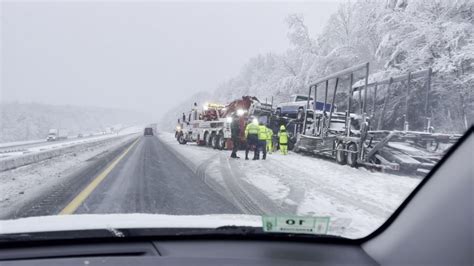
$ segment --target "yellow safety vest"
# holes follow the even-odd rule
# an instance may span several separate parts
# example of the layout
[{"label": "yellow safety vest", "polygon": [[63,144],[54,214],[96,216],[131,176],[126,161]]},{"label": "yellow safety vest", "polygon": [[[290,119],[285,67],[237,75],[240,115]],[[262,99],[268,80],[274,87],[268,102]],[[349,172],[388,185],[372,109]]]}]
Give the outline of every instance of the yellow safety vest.
[{"label": "yellow safety vest", "polygon": [[288,142],[288,133],[285,131],[280,131],[278,134],[279,139],[279,143],[283,145],[286,145]]},{"label": "yellow safety vest", "polygon": [[267,129],[267,140],[272,140],[273,134],[273,133],[272,129],[268,128]]},{"label": "yellow safety vest", "polygon": [[249,136],[247,135],[250,134],[258,134],[259,132],[259,126],[253,123],[251,123],[247,125],[245,131],[245,137]]},{"label": "yellow safety vest", "polygon": [[267,138],[267,129],[265,125],[260,125],[259,128],[258,135],[258,139],[261,140],[266,140]]}]

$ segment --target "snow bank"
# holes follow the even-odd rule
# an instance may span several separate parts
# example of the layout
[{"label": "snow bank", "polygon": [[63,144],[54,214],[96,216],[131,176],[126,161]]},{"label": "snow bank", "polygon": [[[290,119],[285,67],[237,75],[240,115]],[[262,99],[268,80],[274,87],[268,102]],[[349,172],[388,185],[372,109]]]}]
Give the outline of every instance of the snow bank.
[{"label": "snow bank", "polygon": [[0,172],[12,169],[34,163],[53,158],[62,155],[80,151],[84,149],[112,141],[116,138],[123,137],[123,135],[118,136],[116,135],[109,135],[105,136],[97,137],[94,138],[77,140],[68,142],[52,143],[46,143],[43,145],[29,148],[27,152],[23,152],[15,154],[13,154],[9,157],[0,159]]}]

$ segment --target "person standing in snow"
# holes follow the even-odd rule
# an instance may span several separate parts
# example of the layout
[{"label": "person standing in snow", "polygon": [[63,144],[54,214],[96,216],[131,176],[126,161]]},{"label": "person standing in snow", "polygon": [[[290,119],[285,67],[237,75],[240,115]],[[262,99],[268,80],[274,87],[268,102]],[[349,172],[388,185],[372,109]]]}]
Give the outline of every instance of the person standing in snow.
[{"label": "person standing in snow", "polygon": [[255,147],[253,160],[258,160],[258,151],[257,147],[258,143],[258,137],[259,129],[258,122],[255,118],[246,126],[245,131],[245,137],[247,141],[246,149],[245,154],[245,159],[249,161],[248,155],[250,147],[253,146]]},{"label": "person standing in snow", "polygon": [[267,128],[263,122],[261,121],[259,124],[258,129],[259,127],[258,136],[257,157],[257,161],[259,158],[260,151],[261,149],[263,154],[262,159],[264,160],[266,159],[266,155],[267,153],[266,149],[267,139]]},{"label": "person standing in snow", "polygon": [[279,143],[280,149],[280,153],[284,155],[287,155],[288,153],[288,134],[284,125],[282,125],[280,126],[280,130],[278,133]]},{"label": "person standing in snow", "polygon": [[241,133],[239,117],[234,113],[232,116],[231,129],[231,137],[233,146],[231,156],[231,158],[241,158],[237,156],[237,152],[239,148],[240,144],[240,131]]},{"label": "person standing in snow", "polygon": [[268,153],[272,154],[273,146],[273,134],[274,134],[272,129],[269,127],[267,127],[267,134],[266,145],[266,149],[267,153]]},{"label": "person standing in snow", "polygon": [[[198,119],[197,110],[198,112],[197,104],[195,101],[191,112],[192,114],[193,119],[196,120]],[[191,120],[190,118],[189,120]]]}]

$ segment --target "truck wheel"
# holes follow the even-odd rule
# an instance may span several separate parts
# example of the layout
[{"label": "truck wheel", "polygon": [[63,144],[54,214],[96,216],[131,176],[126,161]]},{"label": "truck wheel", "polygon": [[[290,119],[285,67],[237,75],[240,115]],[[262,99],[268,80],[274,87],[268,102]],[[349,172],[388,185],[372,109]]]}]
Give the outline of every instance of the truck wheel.
[{"label": "truck wheel", "polygon": [[204,139],[203,137],[204,145],[208,145],[209,140],[208,142],[209,134],[207,131],[204,133]]},{"label": "truck wheel", "polygon": [[344,146],[343,142],[339,142],[336,147],[336,160],[339,164],[344,165],[345,165],[347,160],[346,153],[344,150],[345,147]]},{"label": "truck wheel", "polygon": [[224,134],[219,134],[217,144],[218,144],[218,148],[219,150],[223,150],[225,148],[225,144],[226,140],[223,135]]},{"label": "truck wheel", "polygon": [[218,148],[218,144],[219,138],[217,135],[213,135],[212,138],[212,142],[211,140],[212,144],[212,146],[215,150],[216,149]]},{"label": "truck wheel", "polygon": [[209,135],[208,133],[208,138],[206,140],[206,144],[208,147],[212,147],[213,138],[215,137],[215,133],[210,133]]},{"label": "truck wheel", "polygon": [[347,149],[349,151],[353,151],[347,153],[347,164],[352,167],[356,167],[357,165],[357,147],[356,143],[352,142],[348,144]]},{"label": "truck wheel", "polygon": [[182,144],[183,145],[187,143],[187,141],[185,139],[183,134],[180,134],[178,138],[179,145],[180,144]]}]

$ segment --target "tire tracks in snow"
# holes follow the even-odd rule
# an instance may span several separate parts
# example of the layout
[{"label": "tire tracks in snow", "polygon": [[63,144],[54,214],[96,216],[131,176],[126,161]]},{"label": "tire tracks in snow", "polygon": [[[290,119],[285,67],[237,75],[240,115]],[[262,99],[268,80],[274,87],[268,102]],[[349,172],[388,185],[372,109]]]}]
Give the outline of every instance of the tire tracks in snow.
[{"label": "tire tracks in snow", "polygon": [[[347,195],[336,190],[327,185],[324,184],[324,182],[318,182],[314,180],[313,181],[314,177],[309,176],[308,174],[295,168],[291,168],[292,176],[298,177],[298,182],[302,182],[302,187],[306,188],[310,187],[318,193],[322,194],[329,198],[332,198],[346,205],[353,206],[375,216],[380,217],[387,218],[393,213],[390,211],[375,205],[371,203],[373,200],[363,196],[359,194],[357,195]],[[275,171],[275,169],[282,169],[278,172],[288,173],[287,168],[279,162],[269,160],[268,164],[264,166],[271,171]]]},{"label": "tire tracks in snow", "polygon": [[[189,159],[169,145],[166,141],[162,140],[162,142],[167,149],[189,167],[205,184],[231,202],[246,214],[260,215],[267,214],[283,214],[296,213],[296,206],[280,206],[276,204],[269,198],[258,188],[244,180],[246,175],[235,162],[230,162],[227,153],[218,152],[207,159],[198,164]],[[216,172],[208,174],[208,170],[211,165],[216,167]],[[216,179],[222,179],[223,185]],[[222,175],[219,177],[213,177],[213,175]]]},{"label": "tire tracks in snow", "polygon": [[[260,189],[245,181],[246,177],[245,172],[234,162],[230,162],[226,156],[220,154],[220,161],[221,171],[224,181],[229,192],[234,198],[235,203],[249,214],[261,215],[266,214],[287,214],[292,212],[289,207],[279,206],[266,196]],[[236,176],[237,173],[239,177]]]}]

